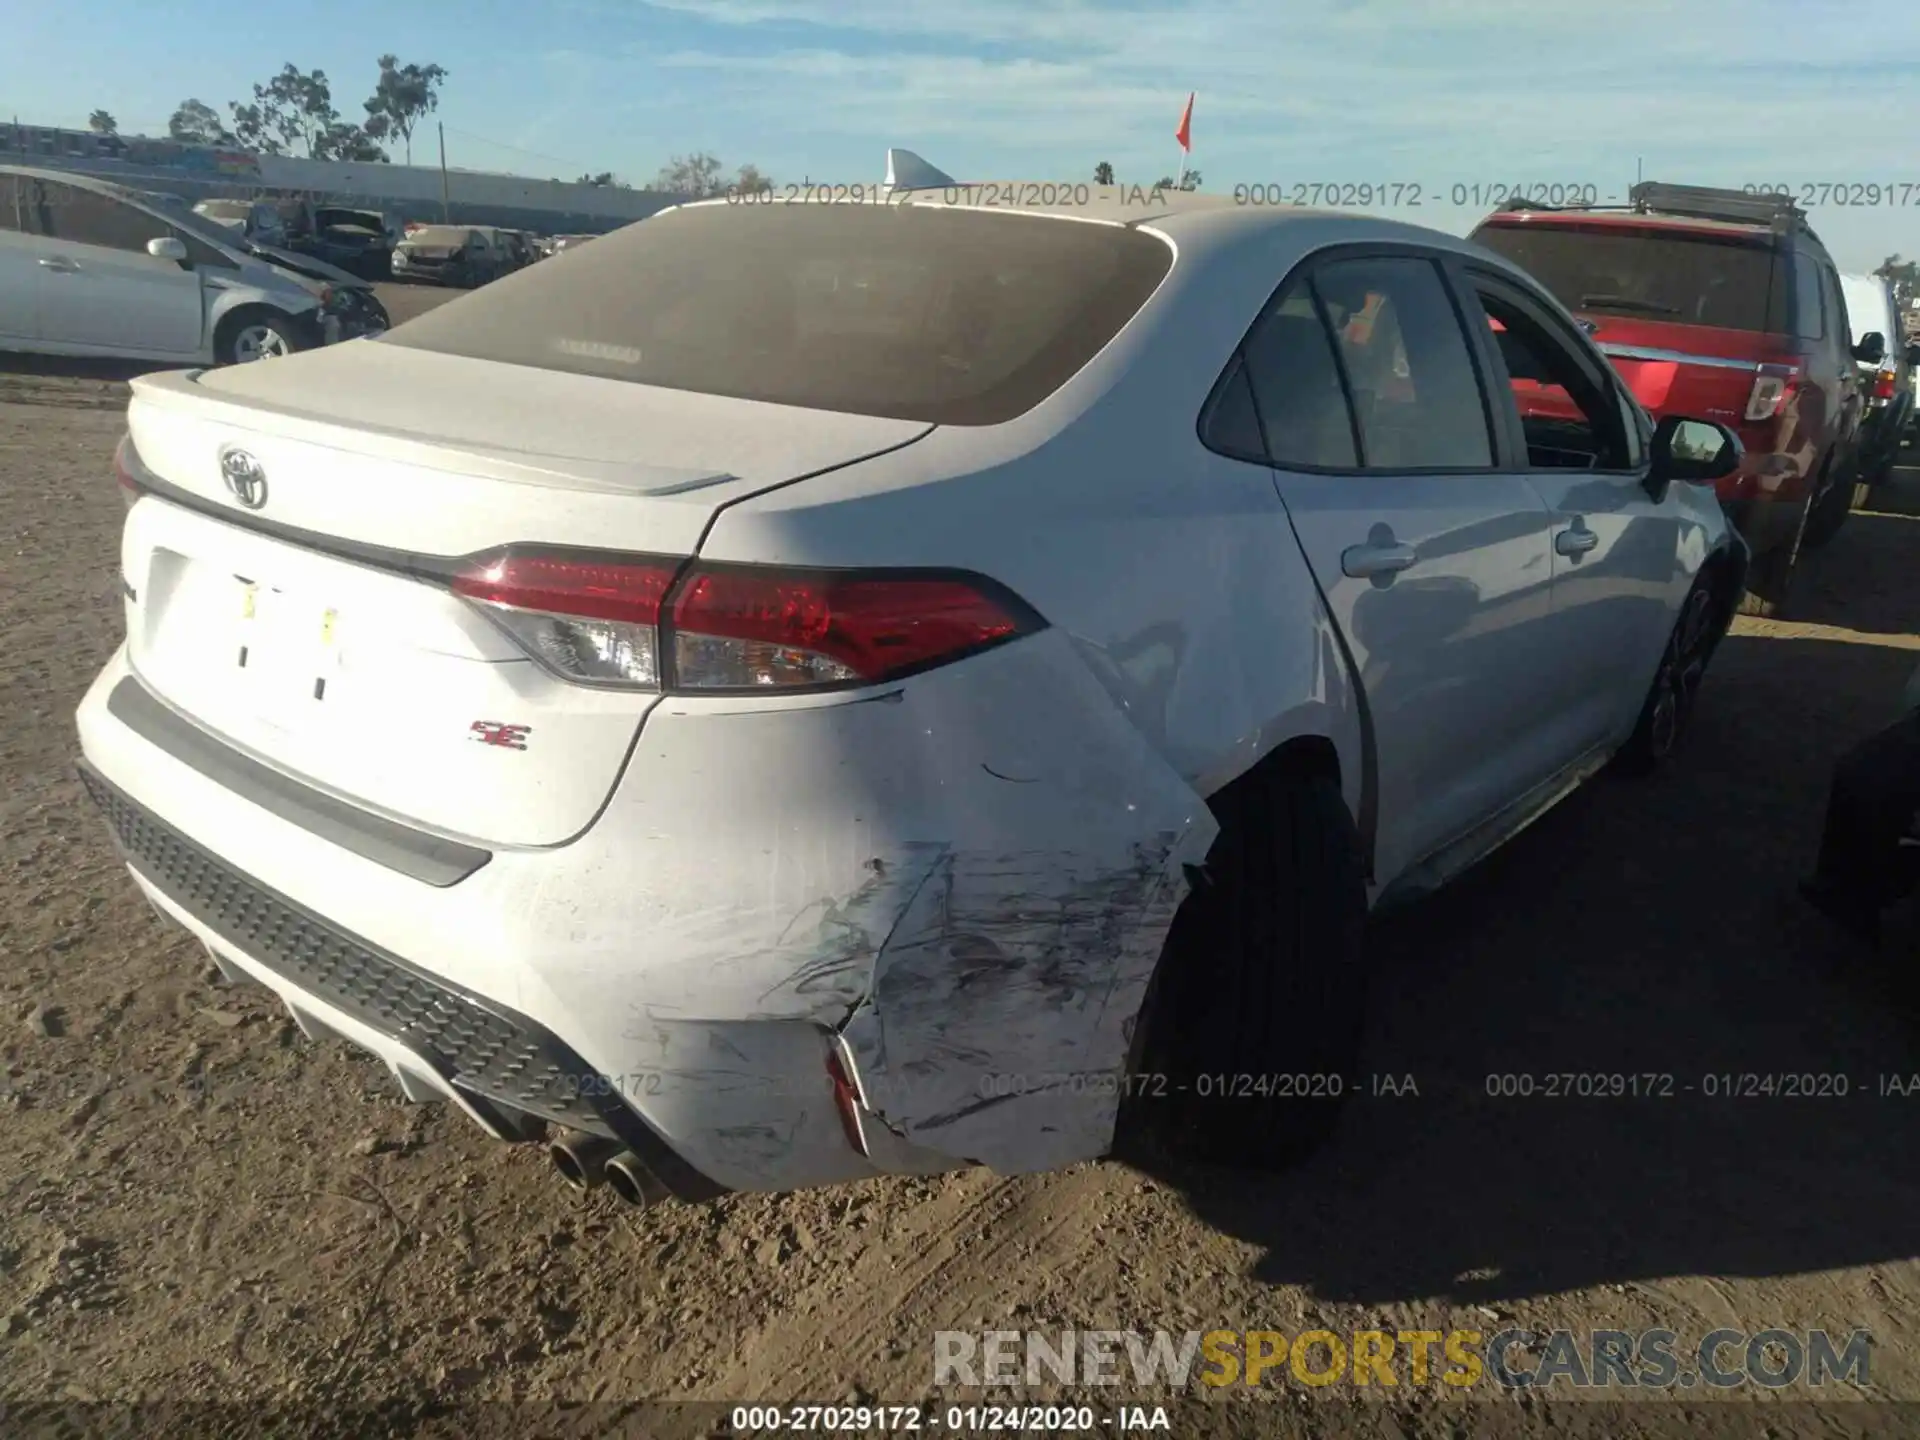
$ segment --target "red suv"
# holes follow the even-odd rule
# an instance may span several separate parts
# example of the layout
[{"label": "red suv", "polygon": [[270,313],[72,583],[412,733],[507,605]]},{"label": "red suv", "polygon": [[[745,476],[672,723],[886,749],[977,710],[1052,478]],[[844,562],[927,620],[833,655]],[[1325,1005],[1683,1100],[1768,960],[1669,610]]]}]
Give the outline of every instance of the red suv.
[{"label": "red suv", "polygon": [[1739,470],[1718,485],[1722,503],[1754,552],[1742,612],[1773,616],[1784,603],[1801,548],[1823,545],[1839,528],[1850,508],[1863,392],[1854,361],[1878,363],[1871,340],[1854,348],[1834,261],[1788,197],[1647,182],[1633,187],[1629,207],[1572,209],[1520,206],[1491,215],[1473,233],[1472,239],[1527,269],[1575,313],[1648,412],[1711,418],[1737,430],[1747,454]]}]

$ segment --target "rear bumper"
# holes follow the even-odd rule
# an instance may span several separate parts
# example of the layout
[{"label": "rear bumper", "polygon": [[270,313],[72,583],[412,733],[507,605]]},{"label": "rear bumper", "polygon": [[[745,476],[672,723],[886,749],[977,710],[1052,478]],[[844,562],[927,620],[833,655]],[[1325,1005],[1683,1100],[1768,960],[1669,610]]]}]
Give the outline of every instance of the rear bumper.
[{"label": "rear bumper", "polygon": [[305,1031],[338,1034],[384,1058],[411,1094],[426,1088],[456,1100],[469,1115],[499,1139],[523,1139],[530,1118],[619,1140],[638,1155],[666,1191],[682,1199],[705,1200],[724,1189],[691,1166],[630,1108],[594,1080],[594,1072],[580,1056],[538,1023],[407,963],[272,891],[166,824],[82,761],[80,777],[107,821],[117,849],[149,897],[223,958],[283,993],[298,995],[291,1008]]},{"label": "rear bumper", "polygon": [[[1110,1147],[1130,1029],[1186,881],[1216,833],[1204,803],[1148,749],[1059,634],[1047,632],[872,695],[818,697],[814,703],[678,700],[656,709],[600,820],[569,845],[499,852],[457,876],[424,876],[266,793],[116,715],[111,697],[131,674],[122,651],[99,677],[77,715],[86,767],[135,878],[156,904],[238,968],[276,990],[305,1028],[339,1033],[387,1063],[413,1098],[448,1098],[495,1135],[516,1136],[527,1116],[617,1136],[658,1166],[669,1190],[783,1190],[892,1173],[926,1173],[976,1162],[1013,1173],[1095,1158]],[[851,1075],[867,1153],[848,1141],[827,1066],[836,1052]]]}]

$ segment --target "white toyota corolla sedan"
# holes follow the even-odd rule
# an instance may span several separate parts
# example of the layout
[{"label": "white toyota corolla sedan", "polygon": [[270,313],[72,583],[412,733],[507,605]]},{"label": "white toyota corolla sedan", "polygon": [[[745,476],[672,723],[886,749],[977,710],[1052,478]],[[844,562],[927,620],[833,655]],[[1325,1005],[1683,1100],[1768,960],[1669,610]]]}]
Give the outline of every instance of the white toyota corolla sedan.
[{"label": "white toyota corolla sedan", "polygon": [[1312,1146],[1355,1081],[1368,909],[1433,888],[1505,841],[1613,757],[1644,768],[1671,753],[1740,589],[1746,556],[1709,487],[1738,457],[1734,437],[1709,422],[1650,422],[1565,310],[1514,266],[1453,236],[1378,219],[1115,189],[1003,206],[943,185],[868,203],[697,203],[665,212],[368,339],[254,366],[137,379],[117,469],[131,501],[122,548],[128,637],[78,711],[84,774],[141,888],[232,975],[272,986],[309,1034],[337,1034],[381,1058],[413,1099],[448,1099],[499,1138],[549,1143],[568,1178],[642,1203],[980,1165],[1024,1173],[1108,1154],[1141,1127],[1213,1160],[1271,1166]]}]

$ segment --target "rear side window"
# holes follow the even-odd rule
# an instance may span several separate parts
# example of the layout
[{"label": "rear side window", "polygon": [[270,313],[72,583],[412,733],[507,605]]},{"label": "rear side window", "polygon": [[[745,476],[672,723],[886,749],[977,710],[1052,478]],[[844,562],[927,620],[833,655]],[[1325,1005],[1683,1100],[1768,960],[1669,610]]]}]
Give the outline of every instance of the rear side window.
[{"label": "rear side window", "polygon": [[1272,461],[1275,465],[1325,469],[1351,469],[1359,464],[1353,425],[1333,348],[1308,284],[1302,280],[1291,287],[1255,326],[1244,347],[1244,362]]},{"label": "rear side window", "polygon": [[1826,335],[1824,286],[1817,262],[1805,255],[1796,255],[1793,262],[1794,284],[1794,334],[1803,338],[1818,339]]},{"label": "rear side window", "polygon": [[795,406],[953,425],[986,425],[1014,419],[1053,393],[1099,352],[1137,312],[1172,267],[1172,249],[1152,235],[1118,226],[958,207],[794,204],[684,206],[623,228],[579,249],[565,265],[537,266],[397,327],[379,342],[533,367]]},{"label": "rear side window", "polygon": [[1486,408],[1466,336],[1437,266],[1423,259],[1391,257],[1344,260],[1319,267],[1312,282],[1336,342],[1359,430],[1363,465],[1368,469],[1406,470],[1491,467],[1494,455]]},{"label": "rear side window", "polygon": [[1471,238],[1524,268],[1571,310],[1764,333],[1785,333],[1797,320],[1784,256],[1777,265],[1772,241],[1685,233],[1646,226],[1579,226],[1533,224],[1484,225]]}]

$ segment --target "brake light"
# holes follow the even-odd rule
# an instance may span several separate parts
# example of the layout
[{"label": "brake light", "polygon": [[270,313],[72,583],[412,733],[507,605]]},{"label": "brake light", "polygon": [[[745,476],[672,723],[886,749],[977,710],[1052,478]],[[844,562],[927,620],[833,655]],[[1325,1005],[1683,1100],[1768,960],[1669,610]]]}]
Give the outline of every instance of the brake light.
[{"label": "brake light", "polygon": [[937,664],[1023,632],[1023,622],[1011,606],[988,596],[975,582],[953,578],[885,578],[728,568],[694,572],[677,592],[671,617],[676,684],[685,689],[762,689],[877,682]]},{"label": "brake light", "polygon": [[654,689],[660,685],[659,615],[677,567],[674,562],[632,558],[502,552],[479,562],[451,580],[454,592],[483,605],[488,613],[524,650],[567,678],[587,683]]},{"label": "brake light", "polygon": [[635,688],[709,692],[735,690],[788,692],[879,683],[943,664],[1044,626],[1027,606],[984,579],[964,575],[799,571],[757,566],[693,567],[675,583],[681,562],[643,557],[507,550],[482,558],[451,580],[454,592],[479,604],[524,650],[570,680]]},{"label": "brake light", "polygon": [[1756,366],[1756,373],[1743,418],[1750,422],[1767,420],[1781,414],[1789,399],[1799,386],[1801,375],[1799,367],[1790,365],[1763,364]]},{"label": "brake light", "polygon": [[1897,376],[1895,370],[1883,369],[1877,373],[1873,391],[1873,398],[1881,400],[1890,400],[1895,394]]}]

